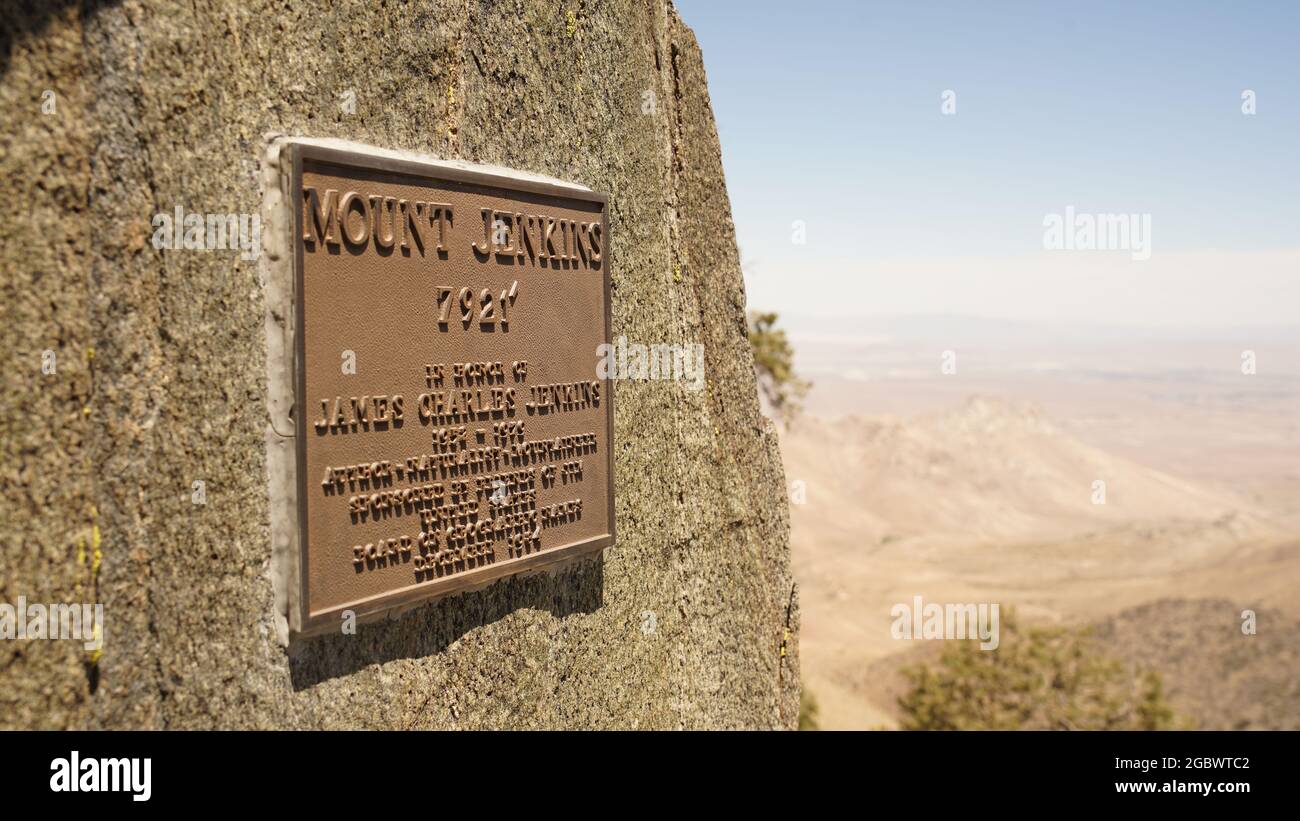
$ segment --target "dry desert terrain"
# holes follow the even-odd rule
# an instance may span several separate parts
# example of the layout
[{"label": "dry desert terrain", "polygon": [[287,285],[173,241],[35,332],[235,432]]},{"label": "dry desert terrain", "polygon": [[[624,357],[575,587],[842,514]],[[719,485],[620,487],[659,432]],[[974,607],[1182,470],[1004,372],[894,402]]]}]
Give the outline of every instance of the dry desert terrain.
[{"label": "dry desert terrain", "polygon": [[[1178,714],[1197,727],[1300,725],[1300,398],[1300,376],[1284,367],[1241,372],[1241,339],[1078,339],[1043,343],[975,331],[959,341],[891,337],[886,333],[846,338],[792,334],[802,372],[815,382],[803,414],[782,435],[786,480],[793,484],[792,547],[803,615],[801,651],[805,686],[817,700],[823,728],[896,727],[900,664],[935,653],[938,643],[892,639],[890,608],[918,597],[938,603],[996,602],[1015,609],[1023,621],[1092,625],[1099,642],[1118,658],[1161,671]],[[1259,359],[1289,365],[1300,360],[1294,336],[1278,334],[1257,345]],[[1246,608],[1258,612],[1258,634],[1242,636],[1239,613]],[[956,349],[956,373],[941,372],[941,352]]]}]

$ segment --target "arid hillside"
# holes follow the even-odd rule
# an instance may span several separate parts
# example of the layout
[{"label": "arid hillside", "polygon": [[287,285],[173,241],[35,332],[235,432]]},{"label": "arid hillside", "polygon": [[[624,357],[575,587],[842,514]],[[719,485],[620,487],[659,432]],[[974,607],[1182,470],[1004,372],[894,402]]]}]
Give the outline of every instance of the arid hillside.
[{"label": "arid hillside", "polygon": [[[1208,630],[1221,631],[1245,609],[1269,608],[1294,617],[1294,587],[1300,579],[1300,543],[1284,520],[1253,498],[1242,498],[1216,485],[1185,479],[1082,442],[1032,404],[974,397],[949,410],[907,416],[803,418],[782,436],[787,480],[801,483],[805,503],[792,505],[793,557],[804,609],[802,645],[806,686],[819,701],[824,727],[894,726],[897,683],[891,675],[901,660],[931,653],[938,645],[891,639],[891,605],[918,597],[937,602],[1000,602],[1031,622],[1088,624],[1116,616],[1105,635],[1121,659],[1141,660],[1144,641],[1162,642],[1169,609],[1129,610],[1164,598],[1214,598],[1219,605],[1187,604]],[[1194,683],[1224,666],[1232,640],[1265,642],[1236,632],[1234,638],[1206,642],[1204,659],[1185,641],[1170,651],[1179,661],[1148,652],[1157,667],[1168,667],[1176,705],[1194,704],[1199,716],[1210,699]],[[1213,726],[1223,726],[1231,706],[1214,713]],[[1198,620],[1181,627],[1188,636],[1198,635]],[[1135,613],[1151,613],[1148,633]]]}]

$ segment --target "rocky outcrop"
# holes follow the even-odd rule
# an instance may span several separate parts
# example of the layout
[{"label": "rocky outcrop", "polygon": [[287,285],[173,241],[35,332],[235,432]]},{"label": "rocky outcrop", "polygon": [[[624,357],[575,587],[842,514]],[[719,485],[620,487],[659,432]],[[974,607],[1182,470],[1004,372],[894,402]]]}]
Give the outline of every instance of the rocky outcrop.
[{"label": "rocky outcrop", "polygon": [[[663,0],[602,2],[241,3],[218,6],[131,1],[103,4],[25,3],[0,14],[0,164],[8,215],[0,221],[3,261],[4,432],[0,487],[0,601],[103,602],[107,627],[102,652],[68,641],[0,641],[0,727],[203,727],[791,727],[798,711],[797,599],[790,571],[784,480],[771,427],[760,417],[745,330],[743,285],[701,54],[690,31]],[[259,162],[269,133],[327,137],[510,167],[571,180],[610,194],[614,335],[645,343],[703,343],[707,391],[668,381],[619,383],[615,404],[617,544],[598,557],[439,601],[358,632],[281,646],[274,632],[267,498],[264,297],[258,262],[235,252],[160,252],[150,243],[152,215],[173,210],[253,214],[260,208]],[[202,480],[207,503],[194,504],[194,482]]]}]

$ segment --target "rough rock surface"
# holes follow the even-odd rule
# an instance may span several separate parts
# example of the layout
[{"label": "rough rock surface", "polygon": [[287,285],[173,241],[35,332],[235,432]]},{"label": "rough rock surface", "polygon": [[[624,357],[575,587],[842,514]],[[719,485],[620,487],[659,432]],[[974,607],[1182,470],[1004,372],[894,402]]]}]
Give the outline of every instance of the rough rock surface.
[{"label": "rough rock surface", "polygon": [[[5,2],[0,19],[0,167],[8,216],[0,222],[3,262],[3,459],[0,480],[0,602],[103,602],[108,626],[101,656],[72,641],[0,641],[0,727],[216,727],[791,727],[798,711],[797,598],[789,568],[787,507],[774,434],[759,412],[744,322],[744,292],[702,59],[692,34],[665,0],[374,3],[360,0],[180,4],[130,0],[121,3]],[[620,383],[615,394],[618,543],[599,557],[437,602],[358,632],[281,647],[274,634],[267,502],[264,301],[257,265],[234,252],[154,250],[151,217],[164,210],[257,213],[260,201],[258,165],[268,133],[331,137],[523,169],[576,181],[610,194],[615,335],[645,343],[704,343],[708,390],[695,392],[675,382]],[[195,480],[206,482],[207,505],[190,501]],[[56,373],[41,373],[46,349],[56,354]],[[54,91],[55,111],[41,113],[46,89]]]}]

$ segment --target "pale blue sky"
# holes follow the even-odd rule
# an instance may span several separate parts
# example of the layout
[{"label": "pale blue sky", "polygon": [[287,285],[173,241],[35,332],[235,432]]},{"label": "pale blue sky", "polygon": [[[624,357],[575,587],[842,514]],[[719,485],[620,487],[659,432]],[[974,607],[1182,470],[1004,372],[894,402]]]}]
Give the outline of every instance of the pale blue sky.
[{"label": "pale blue sky", "polygon": [[[808,314],[954,313],[1013,318],[1060,318],[1183,326],[1300,322],[1300,3],[955,3],[743,2],[676,0],[703,49],[752,307]],[[1136,263],[1127,252],[1044,252],[1042,219],[1070,205],[1085,213],[1151,213],[1153,257]],[[956,93],[957,114],[944,117],[939,96],[948,88]],[[791,243],[792,221],[807,222],[807,244]],[[1256,92],[1257,115],[1241,114],[1244,89]]]}]

